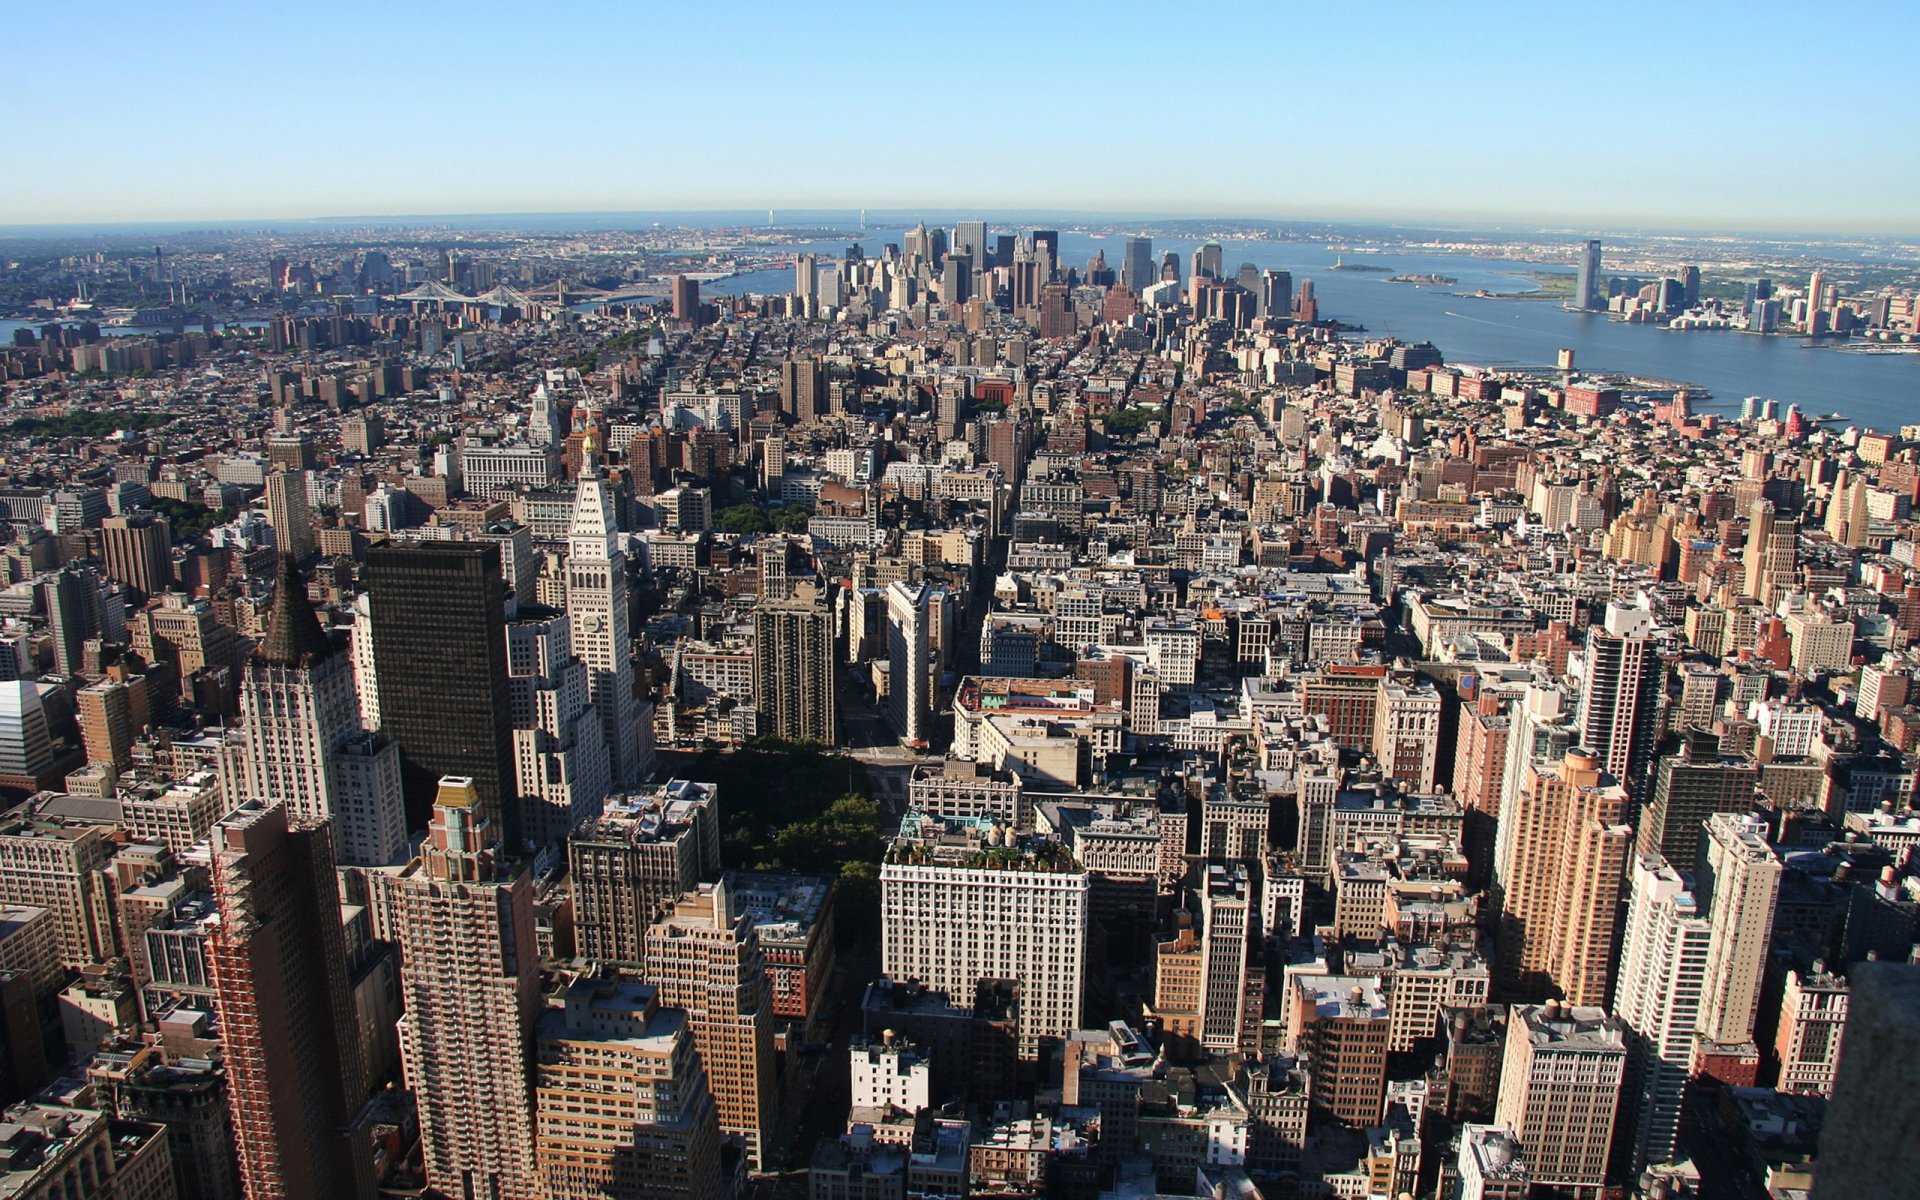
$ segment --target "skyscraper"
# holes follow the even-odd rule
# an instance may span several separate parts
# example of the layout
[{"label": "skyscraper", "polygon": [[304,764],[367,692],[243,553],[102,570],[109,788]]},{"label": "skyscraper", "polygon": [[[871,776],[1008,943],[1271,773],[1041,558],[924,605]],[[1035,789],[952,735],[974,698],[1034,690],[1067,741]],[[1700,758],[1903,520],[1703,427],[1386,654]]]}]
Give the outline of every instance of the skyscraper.
[{"label": "skyscraper", "polygon": [[440,781],[427,839],[420,856],[399,874],[374,876],[401,956],[401,987],[404,1009],[399,1028],[404,1076],[416,1099],[427,1182],[451,1196],[530,1200],[534,1195],[532,1102],[528,1084],[530,1042],[541,999],[530,877],[524,870],[500,864],[492,815],[472,779],[448,776]]},{"label": "skyscraper", "polygon": [[[266,636],[247,664],[241,694],[246,756],[245,797],[284,803],[294,824],[306,825],[331,820],[338,860],[351,865],[384,865],[404,848],[407,827],[396,771],[344,777],[339,761],[343,745],[360,733],[360,713],[350,656],[319,624],[292,554],[283,554]],[[394,755],[389,743],[379,742],[372,752]],[[373,785],[374,792],[363,794],[363,785]]]},{"label": "skyscraper", "polygon": [[956,224],[952,240],[952,255],[964,256],[971,268],[977,268],[985,265],[991,249],[987,242],[986,224],[982,221],[963,221]]},{"label": "skyscraper", "polygon": [[888,691],[885,714],[902,743],[911,746],[926,746],[931,738],[932,707],[931,588],[925,584],[895,580],[886,588],[889,661]]},{"label": "skyscraper", "polygon": [[172,581],[171,528],[168,520],[151,513],[138,512],[104,518],[101,524],[101,556],[107,578],[119,580],[142,597],[152,597],[161,594]]},{"label": "skyscraper", "polygon": [[1516,1005],[1510,1013],[1495,1122],[1511,1131],[1528,1150],[1533,1182],[1549,1195],[1596,1200],[1602,1195],[1624,1077],[1627,1050],[1623,1025],[1598,1007],[1570,1007],[1551,1002],[1542,1006]]},{"label": "skyscraper", "polygon": [[1137,295],[1159,281],[1154,262],[1151,237],[1132,237],[1127,239],[1121,265],[1121,286]]},{"label": "skyscraper", "polygon": [[233,1133],[246,1195],[254,1200],[326,1200],[371,1190],[370,1158],[364,1165],[345,1132],[367,1091],[355,1013],[348,988],[338,892],[327,824],[289,824],[287,806],[249,802],[223,818],[212,831],[212,885],[220,919],[213,925],[207,949],[219,1012]]},{"label": "skyscraper", "polygon": [[734,910],[724,881],[703,885],[681,897],[646,934],[644,978],[658,989],[661,1004],[685,1010],[717,1104],[720,1130],[742,1144],[752,1170],[767,1171],[778,1140],[771,986],[751,915]]},{"label": "skyscraper", "polygon": [[642,745],[632,673],[632,652],[625,556],[620,548],[611,498],[600,469],[595,438],[591,431],[583,448],[582,468],[568,541],[567,570],[567,605],[574,651],[587,666],[589,693],[602,723],[609,770],[615,786],[627,786],[651,769],[650,740]]},{"label": "skyscraper", "polygon": [[269,523],[274,532],[277,551],[292,555],[297,561],[303,561],[313,554],[314,544],[311,512],[307,497],[306,472],[290,468],[277,471],[267,477],[265,488]]},{"label": "skyscraper", "polygon": [[1662,664],[1657,652],[1652,614],[1648,609],[1609,603],[1603,625],[1588,630],[1581,697],[1581,744],[1593,753],[1602,770],[1639,795],[1644,795],[1648,766],[1655,745]]},{"label": "skyscraper", "polygon": [[565,612],[523,604],[507,627],[515,791],[526,837],[538,846],[557,845],[574,825],[597,811],[612,785],[602,723],[591,701],[587,667],[572,650],[571,623]]},{"label": "skyscraper", "polygon": [[492,543],[426,542],[408,545],[382,544],[369,548],[366,573],[382,731],[400,745],[409,829],[425,828],[443,775],[470,778],[495,836],[505,824],[507,843],[519,846],[518,816],[506,801],[513,774],[510,757],[510,702],[504,628],[504,596],[499,547]]},{"label": "skyscraper", "polygon": [[1685,878],[1658,854],[1638,855],[1633,867],[1622,967],[1616,997],[1616,1012],[1628,1031],[1630,1050],[1619,1140],[1626,1174],[1635,1175],[1650,1163],[1664,1163],[1673,1157],[1684,1091],[1691,1062],[1710,936],[1710,929]]},{"label": "skyscraper", "polygon": [[1573,1005],[1594,1004],[1607,998],[1616,941],[1615,925],[1632,837],[1627,792],[1602,773],[1593,754],[1576,748],[1556,766],[1528,765],[1514,802],[1501,808],[1501,825],[1513,825],[1499,874],[1505,892],[1499,932],[1501,983],[1511,995],[1544,995],[1558,989]]},{"label": "skyscraper", "polygon": [[1598,238],[1586,241],[1578,263],[1574,299],[1575,307],[1587,310],[1597,310],[1605,307],[1605,298],[1601,292],[1601,265],[1602,243]]},{"label": "skyscraper", "polygon": [[807,594],[779,602],[758,604],[754,611],[754,700],[759,713],[759,733],[786,740],[808,740],[831,744],[836,740],[837,716],[832,615],[808,590]]},{"label": "skyscraper", "polygon": [[1637,850],[1640,854],[1660,854],[1670,862],[1690,867],[1697,862],[1704,822],[1715,812],[1743,813],[1752,808],[1760,769],[1749,759],[1721,756],[1719,737],[1703,729],[1691,729],[1683,739],[1679,753],[1662,756],[1656,767],[1650,803],[1639,823]]},{"label": "skyscraper", "polygon": [[716,1106],[684,1012],[660,1006],[657,990],[643,984],[580,978],[567,989],[562,1006],[548,1008],[539,1021],[535,1072],[536,1164],[543,1200],[720,1200],[723,1189]]},{"label": "skyscraper", "polygon": [[1766,840],[1764,821],[1744,814],[1717,813],[1708,819],[1698,890],[1712,930],[1701,1004],[1700,1033],[1704,1040],[1718,1045],[1752,1042],[1783,867]]},{"label": "skyscraper", "polygon": [[716,878],[720,868],[717,788],[711,784],[674,780],[658,788],[606,797],[603,812],[578,824],[566,842],[578,956],[596,961],[637,966],[644,961],[646,933],[663,912],[702,881]]},{"label": "skyscraper", "polygon": [[1796,520],[1780,517],[1772,500],[1756,500],[1751,511],[1743,557],[1745,592],[1771,611],[1782,597],[1793,588],[1799,528]]}]

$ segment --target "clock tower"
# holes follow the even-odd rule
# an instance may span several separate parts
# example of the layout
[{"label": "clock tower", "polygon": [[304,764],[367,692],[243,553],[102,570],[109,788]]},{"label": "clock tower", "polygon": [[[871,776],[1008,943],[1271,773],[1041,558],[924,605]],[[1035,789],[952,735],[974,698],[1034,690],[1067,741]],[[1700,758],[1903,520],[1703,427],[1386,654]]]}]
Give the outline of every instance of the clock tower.
[{"label": "clock tower", "polygon": [[575,653],[588,667],[589,693],[604,726],[611,776],[616,787],[637,783],[644,765],[632,671],[630,626],[624,553],[620,550],[611,497],[599,464],[595,424],[590,414],[571,527],[566,571],[567,607]]}]

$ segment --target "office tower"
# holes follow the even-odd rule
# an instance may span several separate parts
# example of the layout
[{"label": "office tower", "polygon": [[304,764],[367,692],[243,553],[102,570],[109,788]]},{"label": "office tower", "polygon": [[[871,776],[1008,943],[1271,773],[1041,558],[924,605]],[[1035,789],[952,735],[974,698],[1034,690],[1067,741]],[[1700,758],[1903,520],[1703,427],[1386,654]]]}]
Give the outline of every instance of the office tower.
[{"label": "office tower", "polygon": [[724,1190],[715,1103],[684,1012],[661,1008],[656,989],[641,984],[580,978],[567,989],[562,1006],[548,1008],[538,1023],[535,1076],[536,1145],[535,1166],[543,1200],[720,1200]]},{"label": "office tower", "polygon": [[985,266],[990,249],[987,242],[986,223],[981,221],[962,221],[955,225],[952,241],[952,256],[965,258],[971,268]]},{"label": "office tower", "polygon": [[1804,324],[1808,330],[1816,330],[1819,324],[1818,316],[1832,305],[1832,292],[1823,270],[1815,269],[1810,276],[1806,297],[1806,314]]},{"label": "office tower", "polygon": [[1293,291],[1292,277],[1289,271],[1270,269],[1262,272],[1259,309],[1260,316],[1285,319],[1291,315]]},{"label": "office tower", "polygon": [[406,830],[403,795],[385,789],[398,781],[374,768],[358,781],[376,790],[349,789],[339,762],[343,746],[360,734],[359,709],[350,657],[320,625],[293,556],[283,552],[266,637],[248,661],[240,694],[246,734],[243,797],[284,803],[294,825],[310,825],[331,819],[338,860],[349,865],[384,865],[404,849]]},{"label": "office tower", "polygon": [[1682,302],[1685,307],[1690,309],[1699,303],[1700,295],[1700,268],[1696,265],[1682,266],[1679,277],[1682,289]]},{"label": "office tower", "polygon": [[1651,802],[1640,819],[1636,849],[1639,854],[1659,854],[1672,863],[1692,865],[1697,861],[1704,822],[1714,813],[1743,813],[1752,808],[1760,770],[1751,760],[1720,755],[1720,737],[1703,729],[1690,729],[1683,739],[1679,752],[1662,757],[1656,766]]},{"label": "office tower", "polygon": [[782,412],[790,423],[809,424],[825,413],[828,388],[825,362],[816,356],[806,355],[784,359],[781,365],[780,399]]},{"label": "office tower", "polygon": [[1073,336],[1077,330],[1077,316],[1072,306],[1071,291],[1064,282],[1051,282],[1041,286],[1038,304],[1038,333],[1041,338],[1064,338]]},{"label": "office tower", "polygon": [[1501,825],[1511,822],[1514,828],[1500,876],[1505,888],[1499,931],[1501,984],[1512,995],[1542,995],[1557,990],[1573,1005],[1586,1005],[1606,999],[1616,940],[1615,927],[1632,838],[1627,792],[1602,772],[1592,753],[1570,749],[1558,766],[1528,765],[1514,803],[1502,808]]},{"label": "office tower", "polygon": [[1390,1015],[1377,978],[1300,973],[1291,977],[1286,1005],[1287,1052],[1304,1058],[1312,1081],[1311,1098],[1315,1112],[1360,1129],[1380,1123],[1384,1116]]},{"label": "office tower", "polygon": [[1301,282],[1294,302],[1293,311],[1294,318],[1303,323],[1311,324],[1318,321],[1317,300],[1312,279],[1308,279]]},{"label": "office tower", "polygon": [[426,1181],[451,1196],[528,1200],[534,1195],[532,1106],[528,1085],[530,1037],[542,1004],[530,875],[501,861],[491,810],[472,779],[448,776],[440,781],[422,854],[399,874],[375,876],[394,940],[400,945],[403,1013],[399,1026],[404,1078],[416,1097]]},{"label": "office tower", "polygon": [[1223,250],[1219,243],[1210,241],[1198,247],[1193,254],[1193,276],[1219,280],[1224,279]]},{"label": "office tower", "polygon": [[573,653],[570,617],[556,610],[523,605],[507,628],[510,705],[513,719],[512,742],[514,792],[526,838],[538,846],[558,845],[572,827],[594,813],[612,786],[603,725],[591,699],[588,667]]},{"label": "office tower", "polygon": [[1575,307],[1587,310],[1598,310],[1605,307],[1606,299],[1602,292],[1601,269],[1602,242],[1596,238],[1585,242],[1577,268],[1574,301]]},{"label": "office tower", "polygon": [[810,593],[802,597],[756,605],[754,612],[754,702],[759,713],[758,733],[785,740],[835,744],[837,732],[836,680],[831,612]]},{"label": "office tower", "polygon": [[714,1094],[721,1132],[742,1144],[751,1170],[768,1171],[778,1145],[772,999],[766,968],[751,915],[733,908],[725,882],[703,885],[681,897],[646,933],[644,978],[657,988],[661,1004],[686,1011],[696,1048]]},{"label": "office tower", "polygon": [[47,720],[38,684],[31,680],[14,680],[0,683],[0,776],[20,781],[12,785],[22,792],[40,791],[40,780],[53,769],[55,758]]},{"label": "office tower", "polygon": [[212,839],[212,888],[220,916],[209,937],[208,954],[220,1018],[234,1136],[245,1191],[250,1200],[325,1200],[368,1192],[372,1184],[370,1158],[351,1143],[347,1130],[367,1091],[355,1013],[347,979],[338,889],[327,824],[290,823],[288,806],[250,801],[217,822]]},{"label": "office tower", "polygon": [[1755,501],[1751,511],[1743,557],[1745,594],[1751,596],[1770,612],[1777,606],[1780,599],[1793,590],[1797,551],[1798,522],[1778,515],[1772,500],[1761,499]]},{"label": "office tower", "polygon": [[573,900],[576,944],[579,958],[637,966],[644,962],[646,931],[678,898],[719,873],[718,804],[715,785],[675,780],[656,789],[607,797],[602,812],[579,823],[566,845]]},{"label": "office tower", "polygon": [[1256,1044],[1263,991],[1258,980],[1250,977],[1249,962],[1255,927],[1246,868],[1237,864],[1209,864],[1198,896],[1202,921],[1202,969],[1199,1031],[1202,1047],[1227,1058]]},{"label": "office tower", "polygon": [[940,298],[949,305],[961,305],[971,298],[974,277],[973,260],[965,254],[953,253],[948,256],[943,265],[940,288]]},{"label": "office tower", "polygon": [[1159,280],[1155,269],[1151,237],[1131,237],[1126,240],[1121,266],[1121,286],[1137,295]]},{"label": "office tower", "polygon": [[590,418],[568,542],[566,565],[567,601],[573,649],[588,668],[589,696],[601,719],[610,775],[615,786],[627,786],[651,771],[651,744],[641,738],[632,669],[632,651],[625,553],[620,549],[612,499],[600,469]]},{"label": "office tower", "polygon": [[1159,277],[1159,282],[1168,282],[1179,283],[1181,279],[1180,255],[1176,252],[1169,250],[1164,253],[1161,258]]},{"label": "office tower", "polygon": [[675,321],[698,322],[701,303],[699,281],[677,272],[672,278],[672,316]]},{"label": "office tower", "polygon": [[1831,1096],[1848,1012],[1849,992],[1847,981],[1826,971],[1824,962],[1816,961],[1808,971],[1790,970],[1787,975],[1774,1044],[1779,1067],[1777,1090],[1785,1093]]},{"label": "office tower", "polygon": [[1441,697],[1431,681],[1410,675],[1392,675],[1383,681],[1378,693],[1372,750],[1384,777],[1405,782],[1412,791],[1424,793],[1433,791],[1441,726]]},{"label": "office tower", "polygon": [[504,587],[497,544],[424,542],[410,545],[382,544],[368,549],[366,573],[382,731],[400,745],[408,829],[424,828],[432,811],[442,775],[471,778],[490,829],[517,849],[520,843],[517,818],[505,795],[512,779],[509,686],[505,658]]},{"label": "office tower", "polygon": [[1530,1171],[1522,1148],[1510,1132],[1495,1126],[1468,1124],[1461,1127],[1456,1168],[1459,1187],[1450,1200],[1528,1200],[1533,1195]]},{"label": "office tower", "polygon": [[92,568],[78,564],[69,564],[41,578],[42,610],[46,615],[53,648],[55,671],[62,675],[79,675],[85,663],[84,642],[103,633],[104,606],[108,598],[104,596],[100,577]]},{"label": "office tower", "polygon": [[[116,772],[125,772],[130,765],[133,742],[143,726],[146,707],[144,679],[135,676],[131,682],[103,680],[79,691],[76,696],[79,722],[85,754],[89,763],[109,763]],[[136,691],[141,715],[137,718],[134,710]]]},{"label": "office tower", "polygon": [[1673,1159],[1683,1095],[1691,1063],[1711,930],[1685,878],[1659,854],[1640,854],[1633,865],[1622,965],[1615,1003],[1616,1013],[1627,1029],[1630,1052],[1619,1133],[1626,1174],[1635,1176],[1648,1165]]},{"label": "office tower", "polygon": [[284,469],[267,476],[265,488],[269,524],[274,531],[276,550],[290,554],[298,561],[305,561],[314,551],[312,519],[307,497],[305,471]]},{"label": "office tower", "polygon": [[1763,820],[1743,814],[1718,813],[1708,819],[1698,891],[1711,928],[1711,943],[1706,968],[1699,1026],[1703,1040],[1720,1046],[1752,1042],[1783,867],[1766,840]]},{"label": "office tower", "polygon": [[1019,981],[1018,1025],[1021,1054],[1032,1058],[1043,1040],[1067,1037],[1081,1026],[1083,993],[1087,985],[1090,876],[1061,844],[1041,836],[1014,837],[985,819],[941,819],[910,811],[881,869],[883,973],[893,980],[916,980],[956,997],[972,996],[981,979],[1006,979]]},{"label": "office tower", "polygon": [[1533,1181],[1540,1193],[1582,1200],[1601,1200],[1619,1105],[1627,1055],[1625,1031],[1620,1022],[1597,1007],[1569,1007],[1551,1002],[1543,1006],[1515,1005],[1510,1014],[1495,1123],[1511,1131],[1528,1151]]},{"label": "office tower", "polygon": [[818,295],[818,255],[811,253],[802,253],[795,258],[795,284],[793,294],[799,300],[810,310]]},{"label": "office tower", "polygon": [[890,724],[903,744],[914,747],[926,747],[931,739],[933,670],[931,586],[895,580],[886,588],[889,661],[888,691],[885,711]]},{"label": "office tower", "polygon": [[123,582],[142,599],[162,594],[172,581],[171,528],[167,519],[151,513],[136,512],[105,518],[101,524],[101,557],[106,577]]},{"label": "office tower", "polygon": [[1581,697],[1581,744],[1593,753],[1603,771],[1637,794],[1644,795],[1648,766],[1656,743],[1663,665],[1659,657],[1651,611],[1609,602],[1603,625],[1588,630]]}]

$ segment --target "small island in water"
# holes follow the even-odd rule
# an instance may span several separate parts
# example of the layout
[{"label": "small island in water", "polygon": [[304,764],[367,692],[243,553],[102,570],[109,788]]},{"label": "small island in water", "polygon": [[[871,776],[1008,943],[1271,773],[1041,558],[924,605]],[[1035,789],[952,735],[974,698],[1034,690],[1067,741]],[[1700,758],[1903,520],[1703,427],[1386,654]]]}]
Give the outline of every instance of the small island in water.
[{"label": "small island in water", "polygon": [[1427,274],[1400,274],[1391,277],[1385,282],[1420,285],[1452,285],[1458,282],[1456,278],[1435,273]]}]

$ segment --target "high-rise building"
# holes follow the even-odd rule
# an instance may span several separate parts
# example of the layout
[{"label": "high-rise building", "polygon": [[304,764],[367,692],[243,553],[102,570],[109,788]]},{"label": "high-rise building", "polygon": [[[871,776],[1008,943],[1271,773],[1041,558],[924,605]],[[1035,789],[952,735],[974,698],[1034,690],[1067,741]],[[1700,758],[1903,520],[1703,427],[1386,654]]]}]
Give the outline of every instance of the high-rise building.
[{"label": "high-rise building", "polygon": [[1640,818],[1636,850],[1641,854],[1659,854],[1670,862],[1690,867],[1697,862],[1704,822],[1715,813],[1744,813],[1752,807],[1760,771],[1751,760],[1720,755],[1720,737],[1703,729],[1691,729],[1683,739],[1679,753],[1661,757],[1655,770],[1651,802]]},{"label": "high-rise building", "polygon": [[543,1200],[720,1200],[724,1191],[715,1103],[684,1012],[660,1007],[657,990],[643,984],[580,978],[569,987],[560,1006],[547,1009],[538,1026],[535,1069],[536,1165]]},{"label": "high-rise building", "polygon": [[933,671],[931,586],[897,580],[886,586],[889,670],[885,714],[903,745],[925,748],[931,740]]},{"label": "high-rise building", "polygon": [[962,221],[955,224],[952,240],[951,256],[964,256],[968,263],[976,268],[985,266],[991,249],[987,241],[986,223],[982,221]]},{"label": "high-rise building", "polygon": [[443,775],[470,778],[496,837],[505,822],[507,842],[518,846],[517,814],[505,799],[514,776],[511,761],[511,712],[499,546],[492,543],[427,542],[404,545],[385,543],[369,548],[366,569],[381,729],[400,746],[409,830],[427,826]]},{"label": "high-rise building", "polygon": [[145,723],[146,702],[144,678],[135,677],[128,681],[103,680],[80,690],[75,697],[84,749],[89,763],[108,763],[119,773],[130,767],[133,741]]},{"label": "high-rise building", "polygon": [[306,473],[300,470],[284,469],[267,476],[265,487],[269,524],[274,531],[276,548],[281,553],[290,554],[298,561],[305,561],[314,551],[314,541],[311,510],[308,502]]},{"label": "high-rise building", "polygon": [[1686,1081],[1691,1065],[1711,930],[1685,878],[1658,854],[1641,854],[1633,865],[1622,968],[1616,995],[1616,1013],[1628,1031],[1630,1055],[1618,1138],[1626,1173],[1635,1176],[1649,1164],[1665,1163],[1673,1157]]},{"label": "high-rise building", "polygon": [[1440,739],[1442,700],[1432,682],[1417,677],[1395,674],[1384,680],[1379,690],[1374,724],[1372,750],[1383,775],[1406,783],[1412,791],[1424,793],[1434,791],[1438,746]]},{"label": "high-rise building", "polygon": [[158,596],[172,583],[171,526],[165,518],[152,513],[135,512],[106,518],[101,523],[101,557],[107,578],[119,580],[142,597]]},{"label": "high-rise building", "polygon": [[370,1153],[359,1153],[346,1131],[369,1089],[350,986],[328,824],[291,822],[288,806],[250,801],[218,821],[212,835],[212,886],[219,913],[206,950],[219,1011],[233,1132],[245,1193],[250,1198],[325,1200],[367,1192],[372,1186]]},{"label": "high-rise building", "polygon": [[[71,818],[46,810],[49,802],[60,798],[53,794],[15,807],[0,818],[0,903],[47,909],[53,916],[61,964],[70,970],[109,961],[115,954],[114,916],[107,865],[115,849],[111,826]],[[15,685],[0,683],[0,722],[5,721],[4,701]]]},{"label": "high-rise building", "polygon": [[591,702],[587,666],[572,652],[571,619],[559,610],[523,605],[507,628],[515,792],[526,837],[538,846],[558,845],[572,827],[596,812],[612,785],[601,720]]},{"label": "high-rise building", "polygon": [[1264,992],[1260,982],[1249,970],[1257,924],[1246,871],[1242,865],[1209,864],[1197,893],[1202,923],[1201,938],[1202,958],[1199,1022],[1200,1043],[1206,1050],[1230,1059],[1243,1049],[1258,1046],[1257,1028]]},{"label": "high-rise building", "polygon": [[1799,526],[1797,521],[1779,516],[1773,501],[1762,498],[1755,501],[1750,514],[1746,544],[1743,551],[1744,591],[1771,612],[1782,598],[1793,589],[1796,564]]},{"label": "high-rise building", "polygon": [[1663,667],[1654,638],[1654,617],[1649,609],[1609,603],[1603,624],[1589,629],[1583,664],[1584,675],[1581,694],[1581,744],[1593,753],[1601,769],[1637,795],[1644,795],[1648,767],[1656,743]]},{"label": "high-rise building", "polygon": [[625,554],[620,549],[612,499],[600,469],[594,435],[590,432],[582,453],[582,466],[569,534],[566,567],[568,612],[574,651],[587,666],[589,693],[602,724],[609,771],[615,786],[627,786],[651,771],[651,738],[642,739],[632,671],[632,651]]},{"label": "high-rise building", "polygon": [[1790,970],[1787,975],[1774,1045],[1779,1067],[1777,1090],[1786,1093],[1831,1096],[1848,1012],[1849,990],[1847,981],[1826,971],[1824,962],[1815,962],[1809,971]]},{"label": "high-rise building", "polygon": [[1379,1124],[1384,1116],[1391,1017],[1377,977],[1293,974],[1286,1003],[1287,1050],[1304,1058],[1312,1080],[1311,1099],[1314,1110],[1341,1122],[1360,1128]]},{"label": "high-rise building", "polygon": [[1500,981],[1511,995],[1545,995],[1557,990],[1573,1005],[1591,1005],[1607,998],[1615,956],[1616,924],[1632,839],[1627,791],[1602,772],[1593,754],[1575,748],[1556,766],[1527,765],[1520,791],[1510,806],[1502,808],[1501,823],[1514,825],[1499,874],[1504,892],[1500,924]]},{"label": "high-rise building", "polygon": [[751,914],[734,910],[725,881],[699,886],[675,902],[667,914],[646,931],[644,978],[658,989],[660,1003],[684,1010],[716,1101],[720,1130],[741,1144],[752,1170],[769,1170],[779,1141],[771,988]]},{"label": "high-rise building", "polygon": [[701,303],[699,281],[677,272],[672,278],[672,316],[675,321],[698,322]]},{"label": "high-rise building", "polygon": [[1550,1002],[1543,1006],[1517,1005],[1510,1012],[1495,1123],[1511,1131],[1528,1150],[1533,1182],[1545,1194],[1580,1200],[1598,1200],[1602,1196],[1624,1080],[1627,1050],[1624,1026],[1597,1007],[1569,1007]]},{"label": "high-rise building", "polygon": [[971,996],[983,978],[1019,981],[1018,1028],[1022,1052],[1032,1057],[1043,1040],[1065,1038],[1080,1028],[1087,977],[1090,876],[1060,843],[1044,837],[1013,837],[988,819],[941,819],[910,811],[881,869],[883,973],[893,980],[916,980],[956,997]]},{"label": "high-rise building", "polygon": [[681,896],[720,873],[716,785],[674,780],[656,789],[607,797],[602,812],[578,824],[566,842],[573,901],[576,943],[579,956],[590,960],[638,966],[644,959],[647,931]]},{"label": "high-rise building", "polygon": [[1208,241],[1199,246],[1193,253],[1193,276],[1219,280],[1224,278],[1223,248],[1218,242]]},{"label": "high-rise building", "polygon": [[1749,1043],[1753,1038],[1783,866],[1766,839],[1764,821],[1746,814],[1717,813],[1708,819],[1698,890],[1712,933],[1705,973],[1699,1027],[1703,1040],[1720,1045]]},{"label": "high-rise building", "polygon": [[[294,824],[305,825],[332,820],[337,859],[349,865],[385,865],[405,849],[406,827],[403,796],[398,791],[397,773],[371,769],[353,781],[377,789],[370,794],[348,786],[340,763],[343,747],[360,734],[360,711],[349,653],[320,626],[292,554],[282,554],[267,634],[247,665],[240,696],[246,731],[244,797],[284,803]],[[397,754],[382,741],[368,748],[370,756]]]},{"label": "high-rise building", "polygon": [[1602,290],[1601,268],[1602,262],[1602,242],[1596,238],[1585,242],[1577,267],[1574,304],[1578,308],[1588,310],[1598,310],[1605,307],[1606,298]]},{"label": "high-rise building", "polygon": [[834,744],[837,733],[837,706],[832,614],[808,590],[808,594],[754,607],[754,702],[759,714],[758,731],[763,735],[794,741],[806,740]]},{"label": "high-rise building", "polygon": [[542,1003],[530,875],[524,869],[502,864],[491,813],[474,780],[452,776],[441,779],[422,855],[397,874],[373,876],[392,939],[400,945],[403,1012],[399,1027],[404,1077],[416,1100],[427,1183],[451,1196],[528,1200],[536,1194],[533,1163],[534,1133],[529,1077],[531,1034]]},{"label": "high-rise building", "polygon": [[1159,281],[1154,260],[1151,237],[1131,237],[1126,240],[1121,266],[1121,286],[1137,295]]},{"label": "high-rise building", "polygon": [[788,358],[781,363],[780,410],[790,423],[808,424],[825,413],[828,394],[827,372],[824,361],[815,355]]}]

